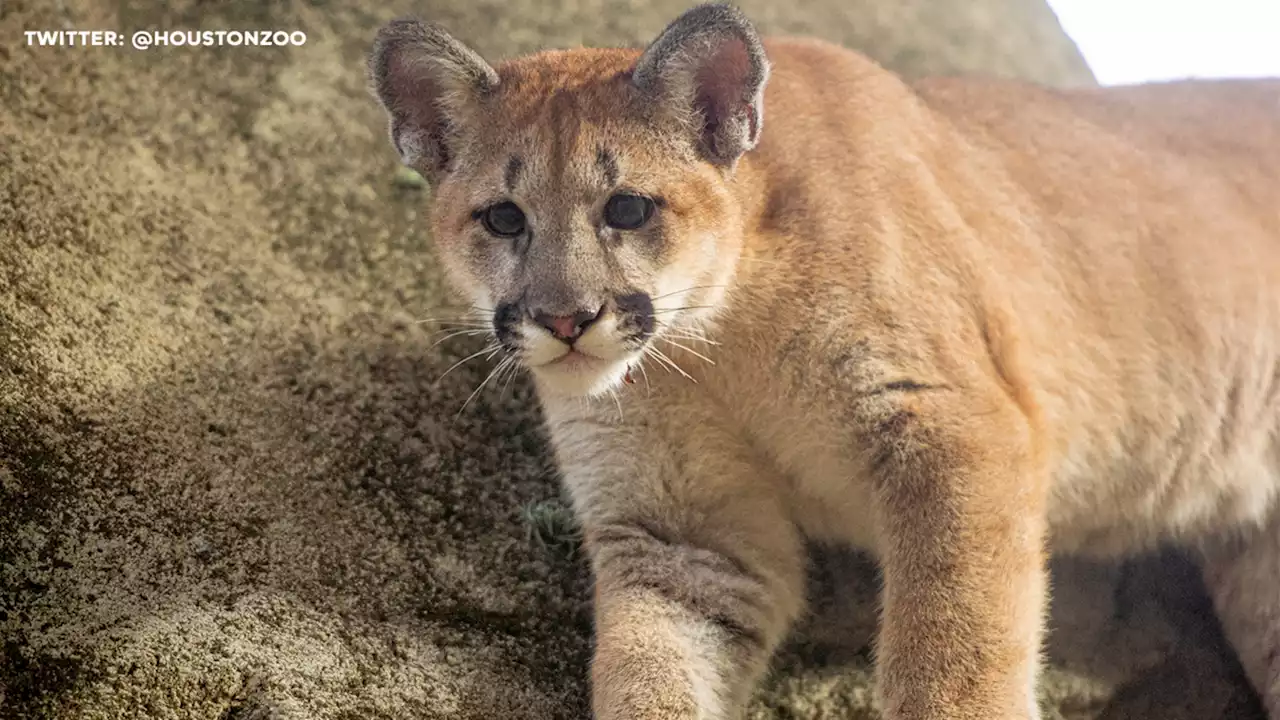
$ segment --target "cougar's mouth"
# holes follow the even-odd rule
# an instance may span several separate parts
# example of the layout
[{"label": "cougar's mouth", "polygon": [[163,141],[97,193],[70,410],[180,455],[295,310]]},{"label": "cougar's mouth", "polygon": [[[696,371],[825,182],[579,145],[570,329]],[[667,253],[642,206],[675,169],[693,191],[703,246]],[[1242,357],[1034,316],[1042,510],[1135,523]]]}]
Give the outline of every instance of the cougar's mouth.
[{"label": "cougar's mouth", "polygon": [[554,366],[569,369],[580,369],[603,361],[603,359],[582,351],[575,348],[571,348],[557,358],[543,364],[543,367]]}]

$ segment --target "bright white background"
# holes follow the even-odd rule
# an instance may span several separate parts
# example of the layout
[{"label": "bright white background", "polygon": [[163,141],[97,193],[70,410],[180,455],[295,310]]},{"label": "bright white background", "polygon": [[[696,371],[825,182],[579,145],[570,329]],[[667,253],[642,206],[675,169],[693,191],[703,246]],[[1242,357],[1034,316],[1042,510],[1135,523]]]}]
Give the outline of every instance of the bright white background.
[{"label": "bright white background", "polygon": [[1100,82],[1108,85],[1191,77],[1219,77],[1280,76],[1280,0],[1049,0],[1065,30],[1075,41]]}]

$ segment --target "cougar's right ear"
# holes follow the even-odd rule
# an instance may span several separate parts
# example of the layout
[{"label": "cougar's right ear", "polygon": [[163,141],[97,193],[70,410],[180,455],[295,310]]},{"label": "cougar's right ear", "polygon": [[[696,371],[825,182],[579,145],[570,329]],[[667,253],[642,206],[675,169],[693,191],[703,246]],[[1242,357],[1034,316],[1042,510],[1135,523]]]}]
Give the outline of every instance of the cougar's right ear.
[{"label": "cougar's right ear", "polygon": [[762,42],[751,22],[737,7],[726,3],[706,3],[692,8],[678,17],[646,48],[633,71],[633,83],[652,97],[656,104],[686,127],[706,160],[731,168],[740,156],[755,147],[759,141],[763,119],[764,89],[771,69]]},{"label": "cougar's right ear", "polygon": [[437,26],[412,19],[400,19],[388,23],[377,34],[367,63],[373,91],[389,116],[391,140],[403,163],[417,170],[433,185],[450,167],[460,126],[473,119],[482,97],[493,90],[499,82],[498,74],[482,57]]}]

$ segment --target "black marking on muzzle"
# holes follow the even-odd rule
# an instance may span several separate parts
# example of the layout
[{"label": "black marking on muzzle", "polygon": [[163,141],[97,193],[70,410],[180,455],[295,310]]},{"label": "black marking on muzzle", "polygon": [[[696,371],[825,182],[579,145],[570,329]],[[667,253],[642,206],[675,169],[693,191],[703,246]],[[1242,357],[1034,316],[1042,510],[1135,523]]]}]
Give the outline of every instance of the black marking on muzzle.
[{"label": "black marking on muzzle", "polygon": [[518,303],[512,302],[505,302],[499,304],[494,313],[493,322],[495,335],[500,344],[510,349],[518,349],[520,344],[519,326],[522,320],[522,313]]},{"label": "black marking on muzzle", "polygon": [[619,318],[619,327],[631,337],[641,340],[646,340],[653,335],[656,323],[654,313],[654,308],[651,297],[645,292],[635,292],[615,297],[615,305]]}]

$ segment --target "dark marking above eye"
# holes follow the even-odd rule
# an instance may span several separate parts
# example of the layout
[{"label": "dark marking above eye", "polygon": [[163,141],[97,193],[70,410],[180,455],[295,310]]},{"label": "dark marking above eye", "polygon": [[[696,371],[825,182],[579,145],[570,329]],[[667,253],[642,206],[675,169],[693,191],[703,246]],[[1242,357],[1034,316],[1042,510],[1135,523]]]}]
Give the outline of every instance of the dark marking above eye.
[{"label": "dark marking above eye", "polygon": [[507,192],[509,193],[513,192],[524,165],[522,158],[518,156],[512,156],[507,163],[504,174],[504,181]]},{"label": "dark marking above eye", "polygon": [[944,385],[938,385],[923,383],[908,379],[888,382],[876,386],[869,389],[862,393],[865,396],[872,396],[885,394],[893,392],[903,392],[907,393],[949,389]]},{"label": "dark marking above eye", "polygon": [[596,162],[605,178],[606,184],[610,187],[616,185],[619,179],[620,175],[616,157],[610,150],[602,146],[597,149]]}]

